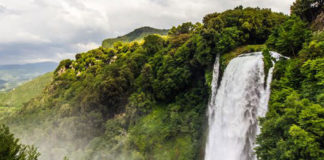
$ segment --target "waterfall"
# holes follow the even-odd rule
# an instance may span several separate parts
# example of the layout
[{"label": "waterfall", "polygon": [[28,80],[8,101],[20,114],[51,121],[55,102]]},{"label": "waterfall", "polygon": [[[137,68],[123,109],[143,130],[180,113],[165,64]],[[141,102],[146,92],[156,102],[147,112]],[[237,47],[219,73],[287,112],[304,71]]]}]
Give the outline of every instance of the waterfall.
[{"label": "waterfall", "polygon": [[[256,159],[254,152],[255,142],[256,136],[259,132],[257,117],[264,117],[267,111],[267,106],[270,94],[270,86],[272,77],[273,67],[268,72],[267,80],[265,80],[263,57],[261,52],[256,52],[242,55],[233,59],[226,68],[219,87],[218,89],[219,56],[217,57],[214,67],[214,73],[212,83],[212,93],[208,107],[208,123],[209,127],[205,155],[205,160],[252,160]],[[276,59],[280,55],[271,51],[271,55]]]},{"label": "waterfall", "polygon": [[[220,54],[217,54],[216,57],[215,64],[214,62],[213,74],[211,86],[211,95],[208,106],[208,113],[214,113],[215,107],[214,108],[215,104],[215,100],[214,100],[216,97],[218,86],[219,74],[220,66],[219,62]],[[209,127],[211,124],[210,124],[212,121],[212,116],[208,116],[209,120],[208,118]]]}]

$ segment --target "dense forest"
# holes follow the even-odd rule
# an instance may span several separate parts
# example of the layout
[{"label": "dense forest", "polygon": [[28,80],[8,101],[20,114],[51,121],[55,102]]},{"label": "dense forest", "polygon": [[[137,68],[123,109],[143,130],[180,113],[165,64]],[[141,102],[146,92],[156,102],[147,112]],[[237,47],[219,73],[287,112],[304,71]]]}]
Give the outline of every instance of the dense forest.
[{"label": "dense forest", "polygon": [[[269,109],[266,117],[260,119],[262,128],[257,140],[258,144],[256,151],[259,159],[293,160],[298,159],[324,159],[324,32],[319,29],[321,24],[317,23],[322,16],[324,9],[322,0],[297,0],[291,8],[291,16],[273,12],[269,9],[237,7],[231,10],[206,15],[201,23],[195,24],[188,22],[170,29],[167,36],[161,36],[157,34],[147,35],[141,42],[116,42],[111,48],[103,47],[75,55],[75,60],[63,60],[54,72],[53,79],[44,89],[42,95],[32,99],[15,112],[0,121],[11,128],[4,126],[0,127],[0,142],[0,159],[26,160],[47,159],[79,159],[92,160],[109,159],[134,160],[147,159],[162,160],[169,159],[190,160],[203,159],[206,136],[206,111],[210,93],[213,65],[217,54],[221,55],[221,70],[223,71],[230,60],[243,53],[273,50],[290,58],[281,60],[275,65]],[[38,147],[23,145],[14,137],[12,132],[25,144],[34,145]]]}]

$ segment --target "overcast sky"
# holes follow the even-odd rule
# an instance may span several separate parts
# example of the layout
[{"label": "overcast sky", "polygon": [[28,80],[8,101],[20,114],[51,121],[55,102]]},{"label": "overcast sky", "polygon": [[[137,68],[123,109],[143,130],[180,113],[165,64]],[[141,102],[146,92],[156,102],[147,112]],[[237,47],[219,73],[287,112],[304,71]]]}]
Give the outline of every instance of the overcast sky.
[{"label": "overcast sky", "polygon": [[196,22],[200,22],[205,14],[214,12],[218,12],[233,8],[241,4],[245,7],[250,6],[258,6],[262,8],[271,8],[272,10],[289,14],[289,7],[295,0],[0,0],[0,64],[8,64],[29,63],[45,61],[58,61],[65,58],[72,58],[76,53],[81,52],[98,47],[104,38],[122,35],[142,26],[150,26],[158,28],[169,28],[187,21]]}]

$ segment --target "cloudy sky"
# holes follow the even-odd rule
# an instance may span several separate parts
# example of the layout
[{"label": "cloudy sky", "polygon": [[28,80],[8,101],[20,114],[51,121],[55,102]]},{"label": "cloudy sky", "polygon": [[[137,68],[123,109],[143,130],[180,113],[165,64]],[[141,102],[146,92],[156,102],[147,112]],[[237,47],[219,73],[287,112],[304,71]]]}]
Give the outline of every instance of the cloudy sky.
[{"label": "cloudy sky", "polygon": [[187,21],[196,22],[201,21],[202,17],[209,13],[222,11],[232,8],[241,4],[245,7],[250,6],[258,6],[262,8],[271,8],[272,10],[289,14],[289,7],[295,0],[0,0],[0,64],[8,64],[29,63],[45,61],[58,61],[65,58],[72,58],[75,53],[81,52],[98,47],[104,38],[122,35],[142,26],[150,26],[158,28],[169,28]]}]

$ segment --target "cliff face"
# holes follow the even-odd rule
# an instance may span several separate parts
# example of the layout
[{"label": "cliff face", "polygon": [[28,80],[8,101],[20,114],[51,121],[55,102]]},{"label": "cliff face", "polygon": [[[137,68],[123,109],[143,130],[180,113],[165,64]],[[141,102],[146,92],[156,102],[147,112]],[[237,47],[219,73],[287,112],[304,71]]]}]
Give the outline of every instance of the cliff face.
[{"label": "cliff face", "polygon": [[324,30],[324,11],[322,11],[312,23],[311,26],[312,29],[316,31],[320,31]]}]

